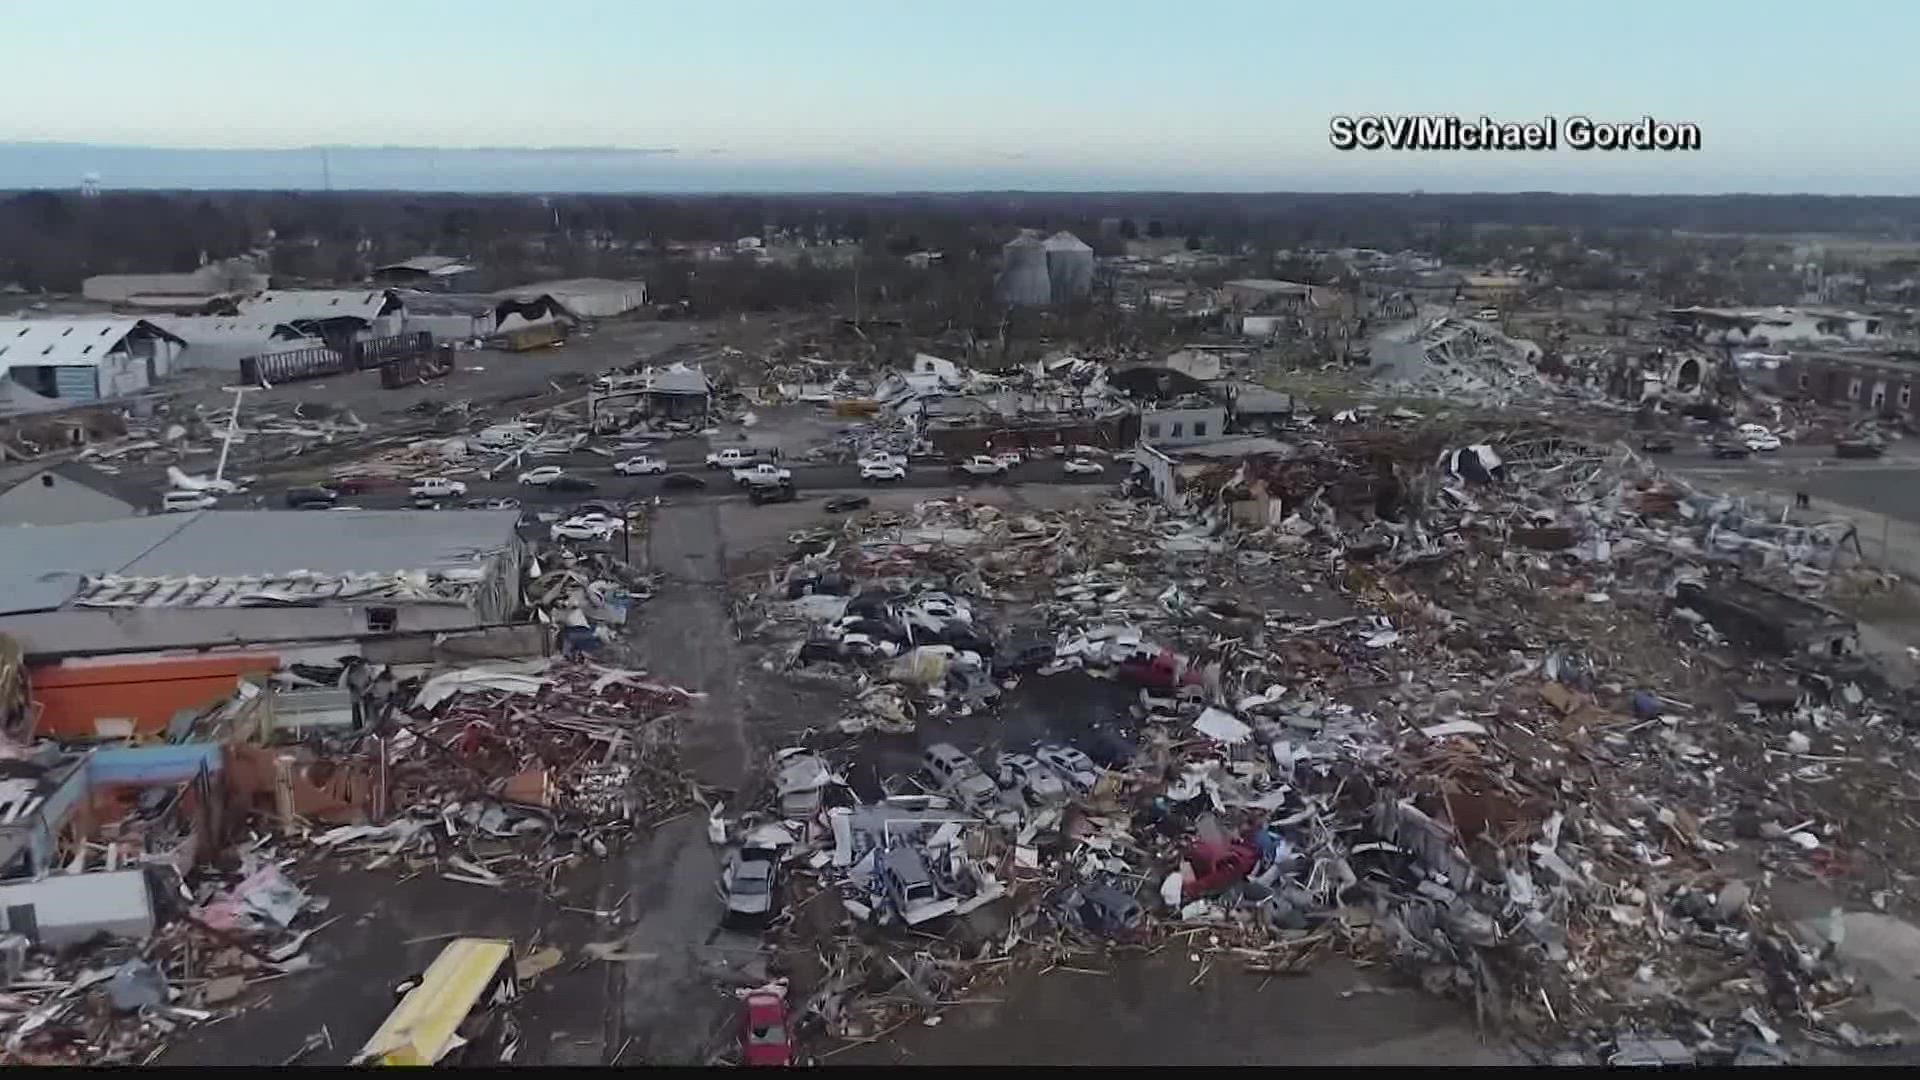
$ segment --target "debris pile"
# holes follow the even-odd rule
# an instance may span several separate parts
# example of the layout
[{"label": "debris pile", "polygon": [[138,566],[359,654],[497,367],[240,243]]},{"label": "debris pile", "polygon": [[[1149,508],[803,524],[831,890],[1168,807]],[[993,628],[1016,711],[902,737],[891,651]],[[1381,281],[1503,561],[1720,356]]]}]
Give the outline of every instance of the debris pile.
[{"label": "debris pile", "polygon": [[[795,662],[846,673],[856,719],[841,734],[889,734],[983,710],[1018,709],[1027,680],[1084,680],[1073,698],[1119,693],[1110,723],[976,761],[951,744],[927,745],[917,776],[803,815],[791,807],[740,823],[804,878],[834,892],[857,926],[962,919],[977,951],[928,951],[924,962],[1002,961],[1098,941],[1183,939],[1199,965],[1285,973],[1331,951],[1393,960],[1430,989],[1471,999],[1483,1020],[1551,1036],[1582,1024],[1624,1024],[1648,1039],[1677,1039],[1703,1060],[1721,1060],[1796,1023],[1812,1038],[1845,1039],[1833,1010],[1854,991],[1823,945],[1767,903],[1771,872],[1832,876],[1838,819],[1788,810],[1771,754],[1803,758],[1791,781],[1821,783],[1850,755],[1814,753],[1808,727],[1845,741],[1897,736],[1820,621],[1801,621],[1803,596],[1842,566],[1841,529],[1780,527],[1655,472],[1629,453],[1563,439],[1458,442],[1414,476],[1398,520],[1327,498],[1308,465],[1268,516],[1223,513],[1246,476],[1220,485],[1196,521],[1141,502],[1017,512],[955,498],[794,535],[795,558],[742,611]],[[1802,681],[1786,698],[1801,727],[1756,755],[1758,708],[1727,701],[1722,675],[1741,666],[1749,677]],[[1772,626],[1773,655],[1726,654],[1713,665],[1692,663],[1674,639],[1721,649],[1748,621]],[[991,932],[973,915],[1005,896],[1017,909]],[[846,994],[813,1002],[818,1016],[846,1016]],[[864,1032],[896,1015],[876,1005],[861,1012]],[[1733,868],[1736,850],[1761,859],[1762,875]]]}]

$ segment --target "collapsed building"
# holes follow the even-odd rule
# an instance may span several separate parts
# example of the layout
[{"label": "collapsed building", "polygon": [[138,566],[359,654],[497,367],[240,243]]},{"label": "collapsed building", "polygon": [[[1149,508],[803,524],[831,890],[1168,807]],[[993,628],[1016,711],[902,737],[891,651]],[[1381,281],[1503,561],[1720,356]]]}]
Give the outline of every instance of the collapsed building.
[{"label": "collapsed building", "polygon": [[1536,391],[1545,384],[1536,364],[1543,352],[1534,342],[1509,337],[1492,325],[1475,320],[1444,316],[1434,319],[1417,319],[1382,331],[1374,336],[1369,346],[1374,380],[1422,390],[1500,395]]}]

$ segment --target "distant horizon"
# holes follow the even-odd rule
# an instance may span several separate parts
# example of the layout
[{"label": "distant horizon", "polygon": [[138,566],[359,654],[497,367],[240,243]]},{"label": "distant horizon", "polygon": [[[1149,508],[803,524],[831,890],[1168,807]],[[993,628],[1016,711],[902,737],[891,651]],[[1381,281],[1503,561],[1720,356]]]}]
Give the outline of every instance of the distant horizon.
[{"label": "distant horizon", "polygon": [[[1154,186],[1143,182],[1116,186],[1067,186],[1030,175],[1025,184],[956,183],[883,185],[870,182],[896,171],[755,161],[715,169],[676,149],[559,145],[539,147],[320,144],[276,147],[222,148],[50,140],[0,140],[0,191],[76,191],[95,176],[101,193],[178,191],[499,195],[759,196],[1028,194],[1041,195],[1264,195],[1489,196],[1542,195],[1635,198],[1802,197],[1846,199],[1913,199],[1915,193],[1800,190],[1597,190],[1496,184],[1405,187],[1317,186],[1307,177],[1290,186]],[[606,165],[634,167],[641,175],[606,176]],[[864,185],[831,183],[839,177],[870,180]],[[980,171],[968,171],[967,179],[988,180]],[[689,159],[696,163],[678,171],[671,168]],[[747,182],[725,187],[728,178]]]},{"label": "distant horizon", "polygon": [[[1451,5],[1385,0],[1359,18],[1339,7],[1224,0],[1190,11],[1141,0],[969,0],[968,4],[854,0],[812,5],[756,0],[697,5],[580,0],[535,15],[511,0],[465,0],[459,5],[339,0],[323,5],[194,0],[184,8],[138,0],[91,0],[84,19],[56,0],[8,0],[9,86],[43,90],[0,117],[0,187],[66,188],[95,171],[108,189],[292,189],[719,194],[1022,191],[1392,192],[1920,196],[1920,135],[1909,122],[1908,44],[1920,30],[1920,7],[1828,0],[1813,20],[1788,0],[1618,0],[1604,8],[1467,0]],[[1644,137],[1648,149],[1584,148],[1577,132],[1638,124],[1690,133],[1683,143]],[[345,49],[325,49],[346,27],[371,28]],[[1358,117],[1394,139],[1355,138]],[[1494,130],[1553,133],[1516,141]]]}]

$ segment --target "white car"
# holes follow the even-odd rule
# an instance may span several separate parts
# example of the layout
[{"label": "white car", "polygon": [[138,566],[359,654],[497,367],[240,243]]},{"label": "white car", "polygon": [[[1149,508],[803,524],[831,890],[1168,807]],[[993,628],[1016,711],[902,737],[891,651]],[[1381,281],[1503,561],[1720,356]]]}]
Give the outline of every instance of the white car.
[{"label": "white car", "polygon": [[1000,754],[997,763],[997,782],[1004,789],[1020,792],[1028,803],[1035,806],[1063,801],[1067,795],[1065,785],[1053,771],[1030,755],[1021,753]]},{"label": "white car", "polygon": [[462,497],[467,494],[467,485],[463,482],[442,477],[425,477],[414,482],[409,489],[409,494],[416,498],[439,498]]},{"label": "white car", "polygon": [[207,491],[169,490],[163,494],[161,508],[163,512],[182,512],[209,509],[217,505],[217,496]]},{"label": "white car", "polygon": [[1063,466],[1064,472],[1069,475],[1099,475],[1104,473],[1104,466],[1099,462],[1083,458],[1077,458],[1066,461]]},{"label": "white car", "polygon": [[616,517],[596,513],[583,515],[556,522],[551,528],[551,537],[556,540],[604,540],[625,529],[625,522]]},{"label": "white car", "polygon": [[906,456],[883,451],[870,451],[861,455],[857,462],[862,468],[870,464],[885,465],[896,465],[904,469],[908,463]]},{"label": "white car", "polygon": [[548,484],[564,475],[564,470],[558,466],[541,466],[519,474],[518,481],[522,485],[540,486]]},{"label": "white car", "polygon": [[1763,430],[1758,432],[1743,434],[1742,439],[1745,446],[1751,451],[1759,452],[1764,451],[1778,451],[1783,446],[1780,438],[1772,433]]},{"label": "white car", "polygon": [[862,464],[859,473],[860,479],[865,482],[886,482],[903,480],[907,474],[906,468],[896,463],[892,462],[869,461]]},{"label": "white car", "polygon": [[1050,744],[1037,747],[1033,756],[1050,769],[1069,787],[1083,795],[1091,792],[1098,780],[1100,771],[1093,761],[1083,752],[1074,747]]},{"label": "white car", "polygon": [[627,476],[664,474],[668,469],[668,463],[662,458],[646,455],[641,455],[615,464],[614,469],[616,473]]}]

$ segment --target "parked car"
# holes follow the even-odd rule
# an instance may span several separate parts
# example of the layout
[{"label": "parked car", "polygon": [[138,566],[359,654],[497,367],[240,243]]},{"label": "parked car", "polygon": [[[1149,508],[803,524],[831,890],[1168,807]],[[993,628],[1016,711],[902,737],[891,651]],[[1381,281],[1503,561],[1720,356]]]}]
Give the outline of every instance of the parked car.
[{"label": "parked car", "polygon": [[574,516],[555,523],[550,530],[554,540],[604,540],[625,529],[625,522],[617,517],[604,514],[591,513]]},{"label": "parked car", "polygon": [[217,497],[210,492],[195,491],[169,490],[163,494],[161,501],[162,512],[182,512],[209,509],[217,505]]},{"label": "parked car", "polygon": [[892,465],[897,466],[904,470],[908,464],[907,456],[886,451],[875,450],[864,453],[858,458],[858,464],[864,468],[869,465],[885,466]]},{"label": "parked car", "polygon": [[1038,638],[1023,638],[1006,643],[994,652],[993,673],[997,677],[1028,672],[1045,666],[1055,660],[1055,645],[1050,639]]},{"label": "parked car", "polygon": [[1835,455],[1840,458],[1867,459],[1882,457],[1886,451],[1886,445],[1878,439],[1866,437],[1843,438],[1835,442]]},{"label": "parked car", "polygon": [[288,490],[285,495],[285,502],[288,507],[294,509],[329,509],[338,501],[338,495],[333,491],[320,487],[296,487]]},{"label": "parked car", "polygon": [[731,476],[734,483],[741,486],[758,486],[791,483],[793,478],[791,470],[778,467],[769,463],[761,463],[733,470]]},{"label": "parked car", "polygon": [[990,809],[997,800],[998,790],[993,780],[986,776],[972,758],[950,743],[938,743],[927,748],[923,755],[923,762],[928,772],[945,792],[966,808],[978,812]]},{"label": "parked car", "polygon": [[892,462],[865,462],[860,465],[859,475],[862,482],[871,483],[895,482],[906,479],[907,473],[905,466]]},{"label": "parked car", "polygon": [[996,458],[985,455],[976,455],[950,465],[950,471],[958,475],[963,475],[979,478],[1004,476],[1008,471],[1008,466]]},{"label": "parked car", "polygon": [[1643,452],[1653,454],[1666,454],[1673,453],[1675,449],[1675,443],[1672,437],[1664,435],[1651,435],[1642,439],[1640,447]]},{"label": "parked car", "polygon": [[1061,910],[1068,915],[1070,924],[1076,924],[1082,930],[1100,937],[1123,937],[1138,931],[1144,923],[1144,910],[1134,897],[1102,880],[1069,888],[1060,901]]},{"label": "parked car", "polygon": [[548,465],[537,467],[519,474],[518,483],[531,486],[543,486],[549,484],[565,475],[564,471],[561,467]]},{"label": "parked car", "polygon": [[1188,849],[1186,859],[1196,875],[1183,883],[1182,900],[1190,900],[1212,895],[1245,878],[1256,864],[1258,857],[1256,849],[1244,840],[1212,841],[1195,839]]},{"label": "parked car", "polygon": [[886,850],[881,861],[883,887],[898,909],[903,912],[935,902],[939,899],[939,892],[920,852],[911,846],[902,845]]},{"label": "parked car", "polygon": [[742,1000],[740,1037],[742,1065],[750,1067],[784,1067],[793,1065],[794,1055],[787,1005],[783,995],[770,990],[759,989],[747,993]]},{"label": "parked car", "polygon": [[748,847],[736,850],[729,858],[723,869],[721,883],[729,921],[758,921],[768,919],[777,909],[779,854],[776,849]]},{"label": "parked car", "polygon": [[618,474],[627,476],[663,474],[667,472],[668,466],[664,458],[645,455],[640,455],[615,464],[614,469]]},{"label": "parked car", "polygon": [[497,498],[480,498],[470,499],[463,503],[463,508],[470,510],[518,510],[521,505],[518,499],[510,498]]},{"label": "parked car", "polygon": [[664,476],[661,482],[661,487],[666,490],[697,490],[706,488],[706,479],[696,474],[686,473],[671,473]]},{"label": "parked car", "polygon": [[1778,436],[1760,424],[1747,423],[1739,426],[1736,430],[1737,437],[1750,451],[1761,452],[1776,451],[1781,448],[1782,442]]},{"label": "parked car", "polygon": [[749,487],[748,493],[751,504],[756,506],[769,503],[791,502],[797,500],[797,489],[789,482],[773,484],[754,484]]},{"label": "parked car", "polygon": [[434,499],[464,497],[467,493],[467,486],[464,482],[435,476],[418,479],[409,487],[409,494],[417,499]]},{"label": "parked car", "polygon": [[856,511],[868,508],[871,504],[871,500],[864,496],[842,496],[828,499],[823,506],[828,513],[840,513]]},{"label": "parked car", "polygon": [[1091,792],[1099,778],[1099,768],[1085,753],[1074,747],[1055,744],[1043,744],[1034,750],[1034,756],[1039,762],[1052,770],[1068,788],[1083,795]]},{"label": "parked car", "polygon": [[597,489],[597,484],[592,480],[582,477],[571,475],[562,475],[541,485],[548,491],[564,493],[576,493],[593,491]]},{"label": "parked car", "polygon": [[1083,458],[1068,459],[1063,466],[1063,471],[1069,475],[1099,475],[1104,473],[1104,466],[1099,462]]},{"label": "parked car", "polygon": [[335,478],[329,481],[327,486],[332,490],[342,495],[355,495],[402,486],[403,481],[396,477],[369,475],[360,475]]},{"label": "parked car", "polygon": [[996,761],[997,782],[1004,789],[1018,791],[1029,805],[1038,806],[1063,801],[1067,796],[1067,790],[1061,779],[1032,755],[1021,753],[1002,753]]},{"label": "parked car", "polygon": [[710,469],[734,469],[744,467],[767,459],[769,455],[767,451],[755,448],[730,447],[705,455],[705,466]]}]

